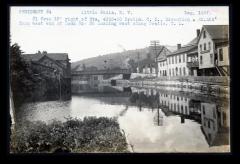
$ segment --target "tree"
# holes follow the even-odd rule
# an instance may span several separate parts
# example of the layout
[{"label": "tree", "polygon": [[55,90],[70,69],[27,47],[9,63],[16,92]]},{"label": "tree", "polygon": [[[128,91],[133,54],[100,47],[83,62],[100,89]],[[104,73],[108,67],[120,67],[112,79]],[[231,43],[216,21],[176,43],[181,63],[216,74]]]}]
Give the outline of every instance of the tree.
[{"label": "tree", "polygon": [[10,48],[10,84],[11,86],[13,99],[14,105],[16,108],[20,106],[25,100],[27,98],[31,96],[32,91],[34,87],[34,80],[31,75],[31,71],[28,66],[26,62],[23,60],[21,56],[22,52],[19,45],[15,43]]},{"label": "tree", "polygon": [[137,72],[137,68],[136,70],[137,66],[137,64],[134,59],[130,59],[128,62],[128,64],[130,67],[132,71],[133,72]]}]

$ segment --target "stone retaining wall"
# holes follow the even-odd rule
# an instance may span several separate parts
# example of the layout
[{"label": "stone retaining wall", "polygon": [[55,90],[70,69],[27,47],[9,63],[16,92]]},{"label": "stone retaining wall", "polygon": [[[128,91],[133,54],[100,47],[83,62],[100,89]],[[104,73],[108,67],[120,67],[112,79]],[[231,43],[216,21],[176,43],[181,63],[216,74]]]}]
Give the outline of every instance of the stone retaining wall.
[{"label": "stone retaining wall", "polygon": [[137,80],[131,79],[133,80],[117,80],[117,85],[133,86],[142,87],[150,86],[151,87],[160,87],[171,90],[175,90],[187,92],[195,92],[212,95],[218,96],[229,97],[229,92],[230,94],[229,87],[229,77],[208,77],[204,76],[206,77],[177,77],[171,78],[167,77],[161,78]]}]

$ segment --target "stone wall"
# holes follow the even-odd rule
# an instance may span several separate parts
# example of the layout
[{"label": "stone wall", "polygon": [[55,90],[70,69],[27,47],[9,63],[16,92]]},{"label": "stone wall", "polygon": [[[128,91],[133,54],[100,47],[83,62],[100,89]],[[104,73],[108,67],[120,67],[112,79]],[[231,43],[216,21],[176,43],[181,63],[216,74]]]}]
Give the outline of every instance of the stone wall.
[{"label": "stone wall", "polygon": [[202,76],[200,77],[165,77],[149,79],[142,79],[122,80],[117,80],[117,85],[131,86],[142,87],[147,87],[160,88],[170,90],[180,91],[187,92],[193,92],[201,94],[206,94],[218,96],[225,97],[229,98],[230,94],[229,77],[218,77],[214,76],[212,77]]}]

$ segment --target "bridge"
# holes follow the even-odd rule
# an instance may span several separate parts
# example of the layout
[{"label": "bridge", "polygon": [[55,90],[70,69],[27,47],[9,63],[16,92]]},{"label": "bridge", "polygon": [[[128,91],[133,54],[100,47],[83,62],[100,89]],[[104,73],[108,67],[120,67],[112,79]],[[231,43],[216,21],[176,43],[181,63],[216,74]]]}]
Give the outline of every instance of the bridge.
[{"label": "bridge", "polygon": [[71,75],[73,79],[76,77],[92,76],[96,75],[97,76],[103,76],[105,78],[109,78],[113,76],[121,74],[123,75],[123,79],[129,79],[131,74],[131,70],[127,69],[107,69],[103,70],[91,70],[77,71],[73,71],[72,70]]},{"label": "bridge", "polygon": [[[127,69],[116,69],[112,70],[108,69],[109,70],[94,70],[76,71],[72,71],[71,74],[71,78],[72,90],[76,89],[84,84],[85,84],[89,85],[93,87],[98,86],[98,85],[102,80],[111,78],[112,77],[122,74],[122,79],[130,79],[131,73],[131,71]],[[112,85],[116,84],[116,80],[111,80]]]},{"label": "bridge", "polygon": [[131,74],[131,70],[127,69],[118,69],[110,70],[112,69],[107,69],[105,70],[93,70],[77,71],[72,71],[71,74],[74,75],[105,75],[109,74],[113,75],[111,74],[117,74],[115,75],[120,74]]}]

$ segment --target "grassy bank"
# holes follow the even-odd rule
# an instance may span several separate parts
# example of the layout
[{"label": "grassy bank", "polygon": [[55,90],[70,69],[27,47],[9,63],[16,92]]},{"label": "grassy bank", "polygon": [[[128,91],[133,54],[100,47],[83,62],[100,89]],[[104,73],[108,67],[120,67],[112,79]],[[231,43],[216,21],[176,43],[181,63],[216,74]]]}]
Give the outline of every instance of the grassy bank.
[{"label": "grassy bank", "polygon": [[98,153],[105,152],[128,152],[127,147],[126,137],[122,134],[118,123],[115,119],[102,117],[100,118],[91,117],[87,117],[82,120],[74,119],[69,119],[65,122],[61,122],[55,121],[50,124],[47,124],[43,122],[26,122],[22,124],[17,126],[11,137],[11,153],[45,153],[68,152],[76,153],[89,152],[94,152]]}]

